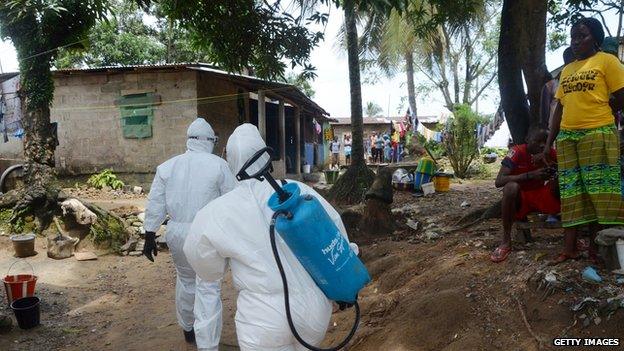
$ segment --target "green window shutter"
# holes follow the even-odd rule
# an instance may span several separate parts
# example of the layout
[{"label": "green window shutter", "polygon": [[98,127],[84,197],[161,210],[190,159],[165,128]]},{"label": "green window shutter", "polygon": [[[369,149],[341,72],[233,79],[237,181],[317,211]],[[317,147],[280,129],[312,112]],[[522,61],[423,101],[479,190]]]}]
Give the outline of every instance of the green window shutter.
[{"label": "green window shutter", "polygon": [[124,138],[131,138],[136,139],[152,137],[152,125],[154,106],[158,101],[158,97],[151,93],[144,93],[142,94],[133,94],[120,97],[116,102],[120,109],[122,130]]}]

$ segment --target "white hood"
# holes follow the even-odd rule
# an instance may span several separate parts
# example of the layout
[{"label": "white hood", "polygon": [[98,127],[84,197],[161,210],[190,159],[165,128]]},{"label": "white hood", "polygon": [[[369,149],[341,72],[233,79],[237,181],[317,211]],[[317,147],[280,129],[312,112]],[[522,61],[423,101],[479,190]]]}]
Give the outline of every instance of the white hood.
[{"label": "white hood", "polygon": [[[187,133],[188,140],[187,141],[187,150],[200,152],[213,153],[214,146],[214,142],[215,134],[212,128],[208,122],[202,118],[198,118],[193,122],[192,122],[188,128]],[[198,139],[192,139],[194,138],[200,138]],[[210,139],[212,140],[205,140]]]},{"label": "white hood", "polygon": [[[258,130],[253,124],[245,123],[236,128],[228,140],[226,148],[227,157],[227,161],[231,171],[235,175],[239,172],[244,164],[258,151],[266,147],[266,145]],[[269,154],[264,154],[255,164],[248,168],[247,173],[251,175],[260,170],[269,160]]]}]

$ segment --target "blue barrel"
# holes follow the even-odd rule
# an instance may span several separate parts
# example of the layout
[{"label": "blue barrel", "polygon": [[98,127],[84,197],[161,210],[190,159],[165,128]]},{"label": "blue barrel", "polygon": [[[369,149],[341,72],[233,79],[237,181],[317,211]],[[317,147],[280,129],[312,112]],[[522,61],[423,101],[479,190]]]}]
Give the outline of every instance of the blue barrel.
[{"label": "blue barrel", "polygon": [[269,207],[275,211],[285,210],[291,213],[293,218],[278,217],[275,226],[276,230],[318,286],[329,299],[340,302],[355,303],[358,293],[371,279],[365,266],[350,247],[348,242],[334,223],[317,198],[311,195],[300,195],[300,187],[295,183],[287,183],[282,188],[292,195],[281,204],[276,193],[272,195],[268,202]]},{"label": "blue barrel", "polygon": [[426,173],[416,172],[415,171],[414,184],[414,189],[417,190],[421,190],[422,192],[422,184],[430,183],[432,179],[432,175]]}]

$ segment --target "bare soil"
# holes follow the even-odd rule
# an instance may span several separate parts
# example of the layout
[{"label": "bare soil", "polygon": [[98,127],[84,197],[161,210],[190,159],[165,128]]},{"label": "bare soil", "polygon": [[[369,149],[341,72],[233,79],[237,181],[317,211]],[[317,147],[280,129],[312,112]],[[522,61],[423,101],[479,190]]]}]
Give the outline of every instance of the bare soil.
[{"label": "bare soil", "polygon": [[[501,220],[489,220],[462,231],[449,233],[454,223],[468,212],[495,202],[501,196],[490,181],[472,181],[461,184],[454,182],[449,193],[439,193],[423,198],[415,198],[406,192],[396,192],[393,206],[399,218],[409,218],[419,223],[418,231],[404,226],[393,233],[362,241],[361,253],[374,281],[361,292],[362,321],[349,350],[538,350],[552,348],[552,338],[564,335],[578,337],[624,337],[624,308],[583,326],[582,317],[591,313],[587,310],[571,311],[571,307],[584,296],[616,296],[624,293],[624,288],[615,284],[613,274],[600,270],[606,282],[596,286],[580,281],[580,271],[590,263],[583,259],[553,267],[548,262],[562,249],[561,230],[538,231],[534,233],[535,243],[514,243],[514,251],[506,262],[496,265],[489,261],[489,253],[498,244],[501,231]],[[100,256],[97,261],[78,262],[74,258],[58,261],[47,258],[42,239],[37,238],[38,255],[28,259],[38,276],[37,294],[42,300],[42,325],[26,332],[17,328],[6,334],[0,334],[1,350],[196,350],[185,343],[175,318],[174,299],[175,275],[169,252],[160,252],[154,264],[141,257]],[[235,350],[234,316],[236,294],[228,278],[223,287],[224,315],[223,350]],[[334,314],[324,345],[335,344],[348,332],[353,319],[353,309]],[[0,272],[5,272],[15,260],[9,238],[0,236]],[[543,274],[553,270],[567,282],[550,291],[540,286]],[[142,206],[133,199],[107,200],[110,206]],[[5,313],[13,315],[5,303],[0,303]],[[17,263],[14,270],[25,271],[27,267]],[[426,239],[433,231],[438,235],[437,239]],[[465,201],[471,204],[467,209],[459,206]]]}]

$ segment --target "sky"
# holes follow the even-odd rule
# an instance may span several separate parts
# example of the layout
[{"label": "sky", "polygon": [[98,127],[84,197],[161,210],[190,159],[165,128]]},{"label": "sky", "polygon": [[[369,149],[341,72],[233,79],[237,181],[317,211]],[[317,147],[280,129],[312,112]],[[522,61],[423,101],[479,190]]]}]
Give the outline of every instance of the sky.
[{"label": "sky", "polygon": [[[317,68],[317,78],[311,83],[316,92],[314,100],[334,117],[350,117],[350,102],[348,68],[346,50],[337,47],[337,35],[343,22],[343,12],[333,8],[330,13],[328,25],[325,29],[325,40],[313,52],[311,56],[311,64]],[[401,98],[407,95],[407,89],[404,83],[404,74],[390,79],[385,78],[373,85],[363,84],[362,89],[362,99],[364,106],[369,102],[374,102],[383,108],[383,114],[392,116],[403,115],[404,111],[399,114],[398,109],[401,103]],[[444,111],[442,95],[436,92],[424,98],[419,98],[417,102],[419,115],[438,115]],[[18,64],[15,52],[10,42],[0,42],[0,64],[4,72],[18,71]],[[497,96],[497,86],[496,81],[492,82],[494,95],[479,101],[479,112],[488,114],[496,111],[499,100]],[[558,67],[563,63],[562,54],[564,47],[546,54],[547,67],[552,70]],[[617,27],[617,19],[615,15],[607,16],[607,21],[612,28]],[[426,79],[421,76],[415,79]]]}]

